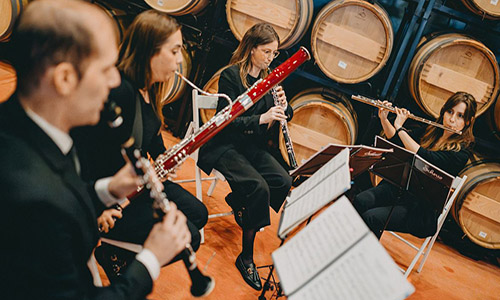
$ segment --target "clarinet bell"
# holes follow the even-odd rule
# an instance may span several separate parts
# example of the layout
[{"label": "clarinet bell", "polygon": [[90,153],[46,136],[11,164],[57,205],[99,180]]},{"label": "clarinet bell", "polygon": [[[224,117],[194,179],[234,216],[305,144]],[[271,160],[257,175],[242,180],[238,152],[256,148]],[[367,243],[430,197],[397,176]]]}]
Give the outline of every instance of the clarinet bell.
[{"label": "clarinet bell", "polygon": [[[190,291],[193,297],[204,297],[210,294],[213,290],[215,286],[215,282],[213,278],[210,276],[206,276],[201,273],[198,269],[194,269],[196,270],[191,271],[192,285]],[[197,273],[198,274],[193,274],[193,273]]]}]

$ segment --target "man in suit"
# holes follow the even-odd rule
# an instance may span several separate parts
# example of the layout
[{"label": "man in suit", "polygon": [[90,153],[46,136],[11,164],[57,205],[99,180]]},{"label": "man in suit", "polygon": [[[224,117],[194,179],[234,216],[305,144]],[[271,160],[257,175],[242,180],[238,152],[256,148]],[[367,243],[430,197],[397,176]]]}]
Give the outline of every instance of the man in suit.
[{"label": "man in suit", "polygon": [[120,281],[104,288],[95,287],[87,264],[98,241],[96,211],[131,193],[140,182],[129,163],[112,177],[104,179],[93,185],[86,184],[78,175],[78,160],[71,150],[73,142],[69,134],[71,129],[79,126],[96,124],[110,89],[118,85],[120,80],[115,64],[117,57],[116,39],[110,20],[100,10],[85,2],[62,0],[39,0],[31,3],[22,14],[13,32],[9,57],[17,72],[18,84],[14,96],[0,106],[0,217],[0,235],[3,241],[0,247],[0,295],[5,299],[144,299],[151,290],[153,280],[158,277],[160,266],[171,260],[190,240],[185,217],[174,207],[163,220],[155,225],[144,245],[144,249],[129,266]]}]

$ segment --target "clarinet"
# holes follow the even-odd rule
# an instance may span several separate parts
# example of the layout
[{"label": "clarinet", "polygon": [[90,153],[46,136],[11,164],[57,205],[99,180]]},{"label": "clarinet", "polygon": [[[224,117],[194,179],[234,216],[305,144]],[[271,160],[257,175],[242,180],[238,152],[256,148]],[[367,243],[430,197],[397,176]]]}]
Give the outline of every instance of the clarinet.
[{"label": "clarinet", "polygon": [[[298,166],[291,138],[289,134],[289,131],[286,120],[282,121],[280,121],[280,124],[281,130],[283,134],[285,145],[287,152],[289,160],[290,167],[295,170]],[[271,91],[273,98],[275,106],[281,106],[277,94],[277,87],[279,86],[274,86]]]},{"label": "clarinet", "polygon": [[[301,65],[311,57],[308,51],[305,47],[300,47],[299,50],[264,78],[259,80],[246,91],[238,97],[201,127],[198,131],[185,138],[157,158],[155,162],[155,169],[159,178],[162,179],[172,172],[186,160],[189,155],[195,151],[219,132],[236,118],[242,114],[271,90],[271,88],[281,82]],[[126,198],[131,199],[135,198],[141,191],[141,187]],[[207,92],[200,91],[205,94]]]},{"label": "clarinet", "polygon": [[[156,218],[162,218],[170,209],[170,204],[165,193],[163,191],[163,186],[155,174],[150,161],[142,156],[140,150],[132,148],[133,143],[133,139],[130,139],[123,148],[123,152],[131,161],[137,174],[142,176],[142,177],[145,182],[145,188],[149,190],[151,198],[154,200],[153,205]],[[212,277],[203,275],[197,266],[196,255],[191,245],[188,243],[185,248],[181,253],[181,257],[186,267],[192,283],[190,291],[194,297],[202,297],[211,293],[215,285],[215,282]]]}]

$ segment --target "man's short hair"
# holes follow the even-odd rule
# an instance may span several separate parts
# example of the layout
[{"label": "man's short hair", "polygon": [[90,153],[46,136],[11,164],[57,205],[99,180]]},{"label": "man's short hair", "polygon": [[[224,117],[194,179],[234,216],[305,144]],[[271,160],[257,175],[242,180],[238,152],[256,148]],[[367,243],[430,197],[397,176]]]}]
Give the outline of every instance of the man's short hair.
[{"label": "man's short hair", "polygon": [[36,1],[31,3],[16,22],[11,39],[9,49],[9,59],[17,73],[17,90],[20,95],[29,95],[39,86],[41,78],[49,67],[54,66],[62,62],[72,63],[80,78],[85,71],[87,59],[93,54],[94,37],[89,28],[82,22],[81,18],[75,17],[75,11],[62,6],[58,8],[53,5],[39,5]]}]

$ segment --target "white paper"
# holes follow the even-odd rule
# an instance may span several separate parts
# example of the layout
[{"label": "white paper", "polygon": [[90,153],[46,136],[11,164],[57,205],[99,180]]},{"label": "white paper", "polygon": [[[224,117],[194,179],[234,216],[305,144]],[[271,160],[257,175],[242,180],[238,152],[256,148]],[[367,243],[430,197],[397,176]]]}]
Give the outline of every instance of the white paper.
[{"label": "white paper", "polygon": [[280,223],[278,235],[283,238],[294,228],[324,206],[338,197],[350,189],[351,184],[349,167],[347,163],[344,163],[341,167],[313,188],[306,194],[299,198],[291,204],[287,203]]},{"label": "white paper", "polygon": [[380,244],[373,234],[369,233],[351,249],[317,276],[295,293],[287,298],[291,300],[343,300],[347,299],[352,300],[398,300],[405,299],[414,292],[414,288],[405,278],[394,262]]},{"label": "white paper", "polygon": [[287,206],[297,200],[316,186],[323,181],[334,172],[339,169],[343,164],[348,165],[349,159],[350,150],[346,148],[341,151],[324,165],[317,171],[307,180],[297,187],[298,188],[293,189],[287,202]]},{"label": "white paper", "polygon": [[314,220],[306,227],[280,248],[273,252],[272,257],[278,271],[282,286],[287,295],[291,294],[298,288],[304,284],[311,278],[329,265],[335,258],[339,256],[369,231],[361,218],[345,196],[343,196],[333,204]]}]

